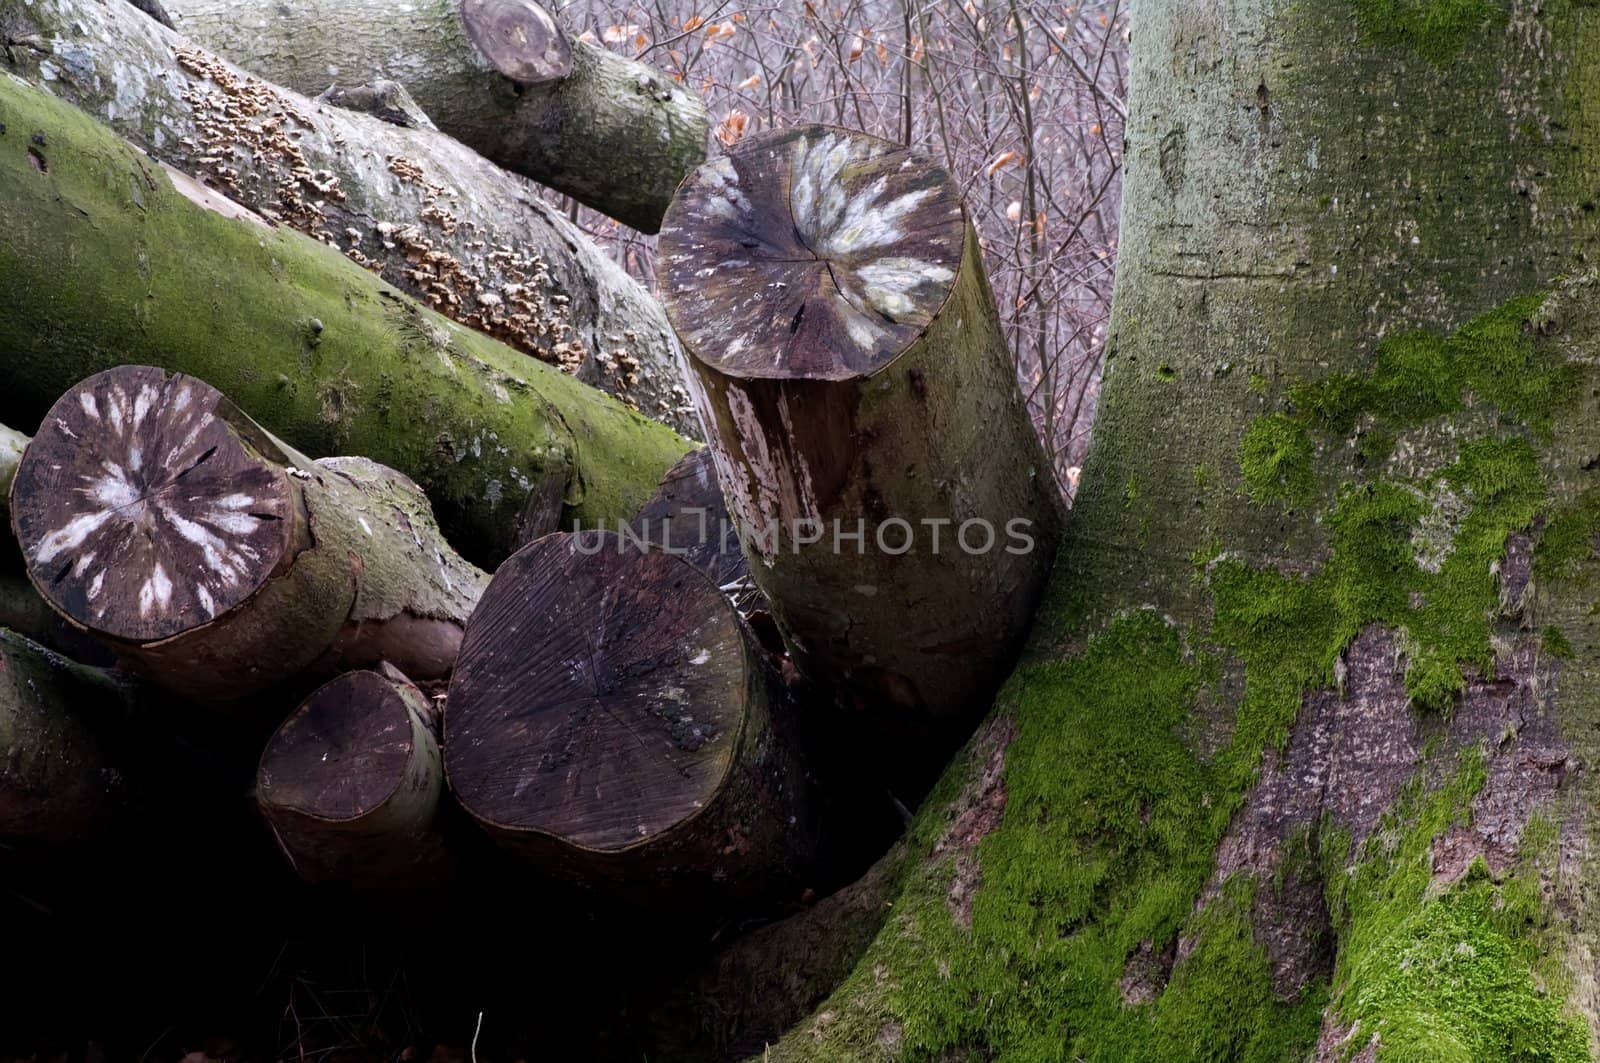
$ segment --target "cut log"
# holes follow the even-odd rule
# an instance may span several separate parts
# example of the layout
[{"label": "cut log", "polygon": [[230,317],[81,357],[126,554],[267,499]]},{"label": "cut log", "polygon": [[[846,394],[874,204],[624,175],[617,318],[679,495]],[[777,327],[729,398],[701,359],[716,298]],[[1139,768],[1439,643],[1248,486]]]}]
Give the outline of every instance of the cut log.
[{"label": "cut log", "polygon": [[528,490],[553,478],[563,484],[564,520],[591,524],[630,519],[687,446],[680,438],[569,377],[428,311],[343,256],[298,232],[229,217],[190,199],[160,167],[69,105],[5,76],[0,84],[0,290],[6,294],[0,333],[0,422],[31,428],[58,397],[85,376],[121,363],[142,361],[199,376],[216,386],[273,433],[314,454],[359,453],[403,471],[429,492],[452,543],[470,558],[492,565],[509,553]]},{"label": "cut log", "polygon": [[445,544],[421,490],[402,476],[362,458],[308,460],[269,435],[214,389],[194,378],[151,367],[125,366],[89,377],[58,400],[25,452],[12,488],[11,515],[31,581],[50,605],[163,686],[203,700],[230,700],[266,689],[328,657],[345,667],[390,660],[420,678],[442,678],[453,664],[465,623],[487,578]]},{"label": "cut log", "polygon": [[452,864],[439,823],[444,778],[437,738],[437,713],[430,699],[396,670],[385,665],[380,671],[348,671],[315,691],[274,733],[261,756],[256,781],[256,801],[294,871],[306,882],[337,882],[365,892],[408,892],[436,887],[448,879]]},{"label": "cut log", "polygon": [[542,869],[650,907],[700,907],[715,902],[799,897],[817,840],[808,780],[796,754],[782,691],[770,682],[764,659],[729,602],[704,574],[677,556],[625,543],[611,532],[550,535],[516,553],[497,572],[469,626],[446,705],[445,760],[450,784],[464,808],[497,839]]},{"label": "cut log", "polygon": [[542,78],[559,68],[530,32],[526,53],[496,43],[486,51],[474,45],[475,36],[492,39],[497,34],[488,9],[520,9],[519,23],[532,29],[531,2],[471,3],[465,20],[453,4],[436,3],[400,12],[383,0],[169,0],[167,6],[179,31],[251,71],[311,96],[323,90],[332,75],[354,83],[390,79],[403,84],[438,127],[507,169],[535,179],[641,231],[655,233],[678,182],[705,159],[709,121],[704,104],[680,83],[646,65],[560,33],[570,53],[570,71],[553,81],[523,82],[523,76]]},{"label": "cut log", "polygon": [[851,702],[886,709],[890,721],[973,719],[1020,648],[1051,563],[1061,523],[1059,496],[1018,392],[973,229],[947,173],[889,142],[825,127],[806,127],[746,140],[732,156],[704,165],[675,199],[662,232],[658,269],[669,314],[685,346],[724,495],[750,557],[752,576],[767,599],[802,672],[821,682],[842,682]]},{"label": "cut log", "polygon": [[709,449],[699,448],[687,454],[666,473],[653,496],[640,511],[633,524],[634,537],[682,556],[717,584],[745,617],[766,605],[750,579],[748,564],[726,508]]},{"label": "cut log", "polygon": [[0,53],[4,66],[100,119],[139,147],[271,221],[292,226],[328,244],[444,315],[573,374],[685,433],[699,430],[680,377],[678,347],[659,304],[567,219],[542,200],[531,182],[506,172],[442,133],[400,126],[426,121],[396,83],[359,85],[345,77],[319,101],[276,87],[238,70],[122,4],[64,0],[47,5],[0,0],[0,28],[17,46]]},{"label": "cut log", "polygon": [[99,730],[122,719],[134,703],[130,690],[106,672],[75,663],[9,630],[0,629],[0,840],[59,843],[92,839],[115,827],[128,801],[128,783],[109,757]]}]

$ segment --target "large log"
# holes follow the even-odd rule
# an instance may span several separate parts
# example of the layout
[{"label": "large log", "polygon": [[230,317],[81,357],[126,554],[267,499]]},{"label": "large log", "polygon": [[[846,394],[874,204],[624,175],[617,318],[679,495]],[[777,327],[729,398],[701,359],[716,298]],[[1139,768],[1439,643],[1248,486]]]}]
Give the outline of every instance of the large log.
[{"label": "large log", "polygon": [[107,750],[103,732],[116,726],[135,704],[131,690],[105,671],[77,664],[11,631],[0,628],[0,839],[56,843],[91,839],[115,827],[129,799],[127,781]]},{"label": "large log", "polygon": [[468,615],[488,578],[459,557],[442,538],[422,491],[401,475],[361,457],[311,461],[266,433],[217,391],[195,378],[142,366],[124,366],[89,377],[60,398],[25,451],[11,490],[11,517],[33,584],[54,608],[164,686],[203,700],[228,700],[259,692],[324,660],[346,667],[389,661],[420,678],[442,678],[452,668]]},{"label": "large log", "polygon": [[378,670],[344,672],[311,694],[270,738],[259,763],[255,791],[257,804],[294,871],[306,882],[337,882],[364,892],[401,893],[428,889],[447,881],[452,864],[439,823],[444,774],[437,739],[438,713],[428,697],[397,671],[385,665]]},{"label": "large log", "polygon": [[516,553],[498,570],[471,621],[451,683],[445,718],[445,763],[450,784],[464,808],[499,841],[540,868],[643,905],[700,908],[715,902],[798,898],[818,840],[808,781],[795,748],[785,698],[731,604],[706,576],[676,555],[633,545],[608,532],[550,535]]},{"label": "large log", "polygon": [[893,721],[968,718],[979,713],[1020,646],[1049,570],[1060,528],[1060,501],[1018,391],[973,229],[947,173],[889,142],[823,127],[805,127],[746,140],[732,156],[704,165],[679,193],[663,227],[658,270],[668,312],[686,348],[724,495],[750,555],[753,579],[770,602],[801,671],[821,681],[843,681],[848,701],[887,708]]},{"label": "large log", "polygon": [[295,231],[229,216],[189,199],[162,168],[69,105],[6,76],[0,81],[0,289],[6,293],[0,324],[0,422],[31,428],[62,393],[88,374],[136,360],[195,375],[220,388],[262,426],[310,453],[360,453],[404,472],[429,492],[451,542],[473,560],[491,565],[509,553],[528,490],[550,482],[562,485],[563,519],[590,523],[629,519],[686,447],[679,437],[571,378],[425,309],[334,250]]},{"label": "large log", "polygon": [[[705,159],[709,120],[703,103],[682,85],[652,68],[577,39],[566,39],[571,70],[555,78],[561,64],[544,61],[545,41],[529,38],[532,71],[500,51],[494,53],[500,67],[474,45],[471,26],[453,3],[437,2],[399,10],[383,0],[177,0],[166,5],[180,31],[245,68],[310,95],[321,92],[333,79],[355,83],[387,78],[405,86],[437,126],[507,169],[527,175],[641,231],[655,233],[678,182]],[[536,6],[523,0],[516,4],[469,4],[468,15],[480,24],[493,18],[491,8]],[[507,75],[549,77],[534,85]]]},{"label": "large log", "polygon": [[[329,244],[444,315],[571,373],[683,432],[694,434],[698,427],[679,376],[677,344],[657,302],[571,223],[545,203],[531,183],[494,165],[449,137],[428,128],[408,128],[273,86],[220,60],[121,2],[0,0],[0,27],[13,46],[0,53],[4,66],[86,111],[146,151],[274,222],[289,225]],[[336,97],[403,121],[384,107],[385,95],[347,92]]]}]

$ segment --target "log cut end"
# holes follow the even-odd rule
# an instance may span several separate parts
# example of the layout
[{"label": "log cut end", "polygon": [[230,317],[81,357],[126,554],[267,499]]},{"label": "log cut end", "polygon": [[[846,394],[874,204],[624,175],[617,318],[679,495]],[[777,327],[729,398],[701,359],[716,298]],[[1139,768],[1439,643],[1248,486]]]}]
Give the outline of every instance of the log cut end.
[{"label": "log cut end", "polygon": [[210,386],[194,378],[150,367],[124,366],[92,376],[71,389],[53,406],[21,461],[12,490],[12,519],[32,580],[46,600],[67,617],[105,637],[141,644],[163,639],[224,615],[254,594],[292,556],[297,514],[286,472],[268,454],[281,458],[275,443]]},{"label": "log cut end", "polygon": [[471,42],[496,70],[520,84],[535,85],[563,79],[572,71],[572,56],[567,38],[548,11],[530,0],[461,0],[461,16]]},{"label": "log cut end", "polygon": [[353,671],[340,676],[319,688],[277,730],[262,753],[257,776],[257,800],[270,817],[274,812],[290,812],[329,823],[357,821],[382,807],[406,781],[416,751],[411,712],[402,686],[372,671]]},{"label": "log cut end", "polygon": [[446,771],[464,808],[500,832],[545,834],[580,850],[615,852],[661,840],[705,808],[732,776],[748,690],[747,662],[738,618],[710,580],[682,559],[658,551],[620,550],[616,536],[552,534],[519,551],[498,570],[470,624],[453,677],[446,714]]},{"label": "log cut end", "polygon": [[946,300],[960,267],[967,225],[959,194],[946,172],[889,141],[828,127],[808,126],[750,138],[729,155],[701,166],[681,187],[662,226],[658,269],[670,319],[692,355],[725,374],[739,378],[846,380],[873,374],[919,338]]}]

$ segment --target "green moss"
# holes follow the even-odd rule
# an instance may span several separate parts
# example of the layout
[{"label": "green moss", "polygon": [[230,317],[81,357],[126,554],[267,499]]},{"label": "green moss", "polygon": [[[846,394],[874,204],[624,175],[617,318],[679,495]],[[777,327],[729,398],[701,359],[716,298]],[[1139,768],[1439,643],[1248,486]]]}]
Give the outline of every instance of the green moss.
[{"label": "green moss", "polygon": [[1542,293],[1511,300],[1466,324],[1448,337],[1426,332],[1407,333],[1382,340],[1375,354],[1373,369],[1364,376],[1344,373],[1292,387],[1289,392],[1294,421],[1324,432],[1346,435],[1366,414],[1379,419],[1391,430],[1413,426],[1460,410],[1468,396],[1491,403],[1511,422],[1525,424],[1540,433],[1548,430],[1550,413],[1573,387],[1578,370],[1552,349],[1535,344],[1526,323],[1545,297]]},{"label": "green moss", "polygon": [[1377,43],[1413,49],[1436,63],[1443,64],[1458,55],[1469,40],[1489,23],[1505,19],[1505,6],[1495,0],[1353,0],[1357,17],[1365,33]]},{"label": "green moss", "polygon": [[1313,445],[1303,425],[1285,414],[1272,414],[1255,419],[1247,429],[1241,443],[1241,467],[1247,492],[1254,501],[1261,502],[1272,500],[1298,501],[1312,496],[1315,485],[1312,470]]},{"label": "green moss", "polygon": [[1576,655],[1575,647],[1560,628],[1552,625],[1544,628],[1541,634],[1541,648],[1544,653],[1552,657],[1565,660],[1573,659]]},{"label": "green moss", "polygon": [[1582,574],[1582,563],[1593,557],[1596,537],[1600,535],[1600,488],[1591,488],[1554,512],[1543,530],[1535,549],[1534,570],[1538,577],[1550,579],[1576,579]]},{"label": "green moss", "polygon": [[[1107,1060],[1296,1059],[1314,1041],[1324,994],[1315,987],[1297,1002],[1274,999],[1266,958],[1251,936],[1249,884],[1233,883],[1197,916],[1195,903],[1210,874],[1217,844],[1247,784],[1243,755],[1208,764],[1195,757],[1178,736],[1195,698],[1213,672],[1211,661],[1187,651],[1177,631],[1152,612],[1140,611],[1118,619],[1076,659],[1026,669],[1016,681],[1018,733],[1007,754],[1007,804],[1003,823],[977,848],[984,884],[973,899],[971,931],[958,927],[946,909],[950,869],[946,864],[930,870],[899,930],[879,940],[886,950],[862,965],[900,972],[882,1005],[902,1022],[906,1055],[918,1059],[952,1048],[982,1050],[1019,1060]],[[1145,1006],[1125,1004],[1119,984],[1143,942],[1158,955],[1184,932],[1195,948],[1174,970],[1166,990]],[[807,1058],[858,1058],[841,1029],[837,1056],[813,1047]]]},{"label": "green moss", "polygon": [[1329,900],[1342,941],[1335,978],[1335,1005],[1344,1022],[1360,1024],[1358,1048],[1376,1034],[1384,1061],[1515,1060],[1579,1061],[1589,1059],[1587,1027],[1567,1013],[1559,997],[1540,990],[1539,933],[1546,920],[1535,863],[1553,836],[1550,825],[1529,824],[1522,867],[1498,882],[1479,857],[1456,883],[1440,890],[1430,857],[1434,839],[1462,820],[1487,776],[1483,752],[1470,749],[1445,783],[1430,793],[1414,784],[1367,842],[1352,874],[1330,876]]}]

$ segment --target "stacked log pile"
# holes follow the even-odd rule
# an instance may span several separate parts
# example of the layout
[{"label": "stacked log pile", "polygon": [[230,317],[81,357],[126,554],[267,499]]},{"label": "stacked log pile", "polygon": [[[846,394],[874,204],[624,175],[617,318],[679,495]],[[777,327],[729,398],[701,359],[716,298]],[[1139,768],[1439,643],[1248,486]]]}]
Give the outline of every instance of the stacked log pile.
[{"label": "stacked log pile", "polygon": [[[0,2],[19,78],[0,79],[1,414],[37,434],[0,431],[0,468],[25,584],[3,618],[28,630],[0,636],[0,838],[88,844],[128,803],[119,727],[160,729],[170,705],[212,713],[257,752],[252,803],[295,876],[368,896],[472,887],[460,853],[482,838],[533,877],[577,886],[600,903],[724,922],[732,913],[789,911],[859,869],[864,800],[904,807],[978,716],[1023,639],[1060,531],[1055,491],[1017,394],[972,228],[947,173],[890,144],[824,127],[773,133],[697,169],[668,209],[666,191],[704,152],[703,110],[678,87],[567,37],[543,9],[510,0],[468,0],[457,14],[400,21],[433,48],[426,74],[339,61],[357,79],[314,102],[255,80],[120,4]],[[441,317],[415,264],[438,252],[485,271],[500,240],[541,257],[529,290],[584,292],[582,330],[673,322],[637,366],[640,393],[693,395],[709,441],[703,450],[578,381],[500,346],[489,302]],[[450,133],[643,229],[662,226],[662,309],[496,167],[448,138]],[[263,4],[258,18],[223,27],[200,0],[166,4],[176,23],[250,66],[272,66],[240,43],[315,17],[294,70],[265,70],[306,91],[330,55],[368,54],[343,36],[361,20],[317,18],[315,4]],[[604,103],[618,114],[589,133],[595,152],[653,122],[662,134],[636,168],[600,166],[572,142],[574,123]],[[106,656],[78,665],[35,643],[59,629]],[[217,94],[256,101],[231,135],[207,117]],[[433,219],[432,252],[405,244],[405,214]],[[156,72],[137,92],[106,84],[110,67]],[[256,142],[283,133],[279,159]],[[681,425],[681,409],[640,407]]]}]

